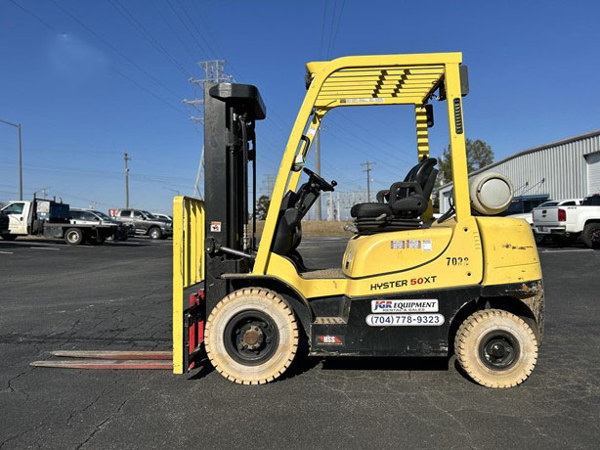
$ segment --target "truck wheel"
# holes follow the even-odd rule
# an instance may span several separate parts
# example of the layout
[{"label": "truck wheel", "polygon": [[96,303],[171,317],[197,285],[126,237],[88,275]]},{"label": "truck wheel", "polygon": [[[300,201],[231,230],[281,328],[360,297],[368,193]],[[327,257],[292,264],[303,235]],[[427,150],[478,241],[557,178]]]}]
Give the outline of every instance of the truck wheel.
[{"label": "truck wheel", "polygon": [[600,223],[589,223],[585,225],[585,226],[583,231],[581,235],[581,239],[586,246],[590,248],[600,248]]},{"label": "truck wheel", "polygon": [[160,229],[155,227],[155,228],[150,229],[149,233],[148,233],[150,237],[151,238],[155,240],[161,239],[162,235],[162,233]]},{"label": "truck wheel", "polygon": [[297,323],[293,311],[279,295],[270,290],[255,288],[245,288],[231,293],[219,302],[209,315],[205,329],[205,346],[208,357],[216,370],[229,380],[239,384],[262,384],[273,381],[283,374],[292,362],[297,352],[299,336]]},{"label": "truck wheel", "polygon": [[1,236],[3,240],[12,241],[16,239],[17,239],[18,236],[17,235],[7,234],[2,234]]},{"label": "truck wheel", "polygon": [[534,232],[534,237],[536,244],[540,244],[544,242],[545,238],[545,235]]},{"label": "truck wheel", "polygon": [[83,239],[83,234],[81,230],[77,228],[70,228],[68,229],[67,229],[64,235],[65,241],[70,245],[79,245],[82,243]]},{"label": "truck wheel", "polygon": [[459,327],[455,340],[455,353],[460,364],[470,377],[479,384],[491,388],[508,388],[516,386],[526,380],[532,372],[536,364],[538,355],[538,345],[536,337],[530,326],[516,315],[499,309],[487,309],[471,314]]}]

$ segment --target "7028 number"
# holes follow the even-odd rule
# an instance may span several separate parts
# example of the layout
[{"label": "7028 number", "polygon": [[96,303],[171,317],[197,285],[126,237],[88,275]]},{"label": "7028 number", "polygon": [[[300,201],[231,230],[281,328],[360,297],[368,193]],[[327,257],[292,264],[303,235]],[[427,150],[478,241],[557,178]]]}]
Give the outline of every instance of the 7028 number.
[{"label": "7028 number", "polygon": [[446,257],[448,267],[449,266],[465,266],[469,265],[469,258],[467,257]]}]

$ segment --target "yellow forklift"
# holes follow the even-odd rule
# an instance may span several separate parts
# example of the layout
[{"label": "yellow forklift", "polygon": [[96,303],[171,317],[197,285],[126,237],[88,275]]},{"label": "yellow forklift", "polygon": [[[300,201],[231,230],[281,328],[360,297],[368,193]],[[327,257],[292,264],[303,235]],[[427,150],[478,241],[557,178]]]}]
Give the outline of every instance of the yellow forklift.
[{"label": "yellow forklift", "polygon": [[[256,86],[221,82],[208,86],[205,93],[205,202],[185,197],[174,198],[173,352],[142,355],[116,351],[99,357],[147,360],[117,362],[120,367],[93,361],[87,368],[171,368],[180,375],[198,366],[204,353],[216,370],[229,380],[242,384],[261,384],[276,380],[287,370],[302,347],[317,356],[444,357],[455,356],[466,373],[477,383],[492,388],[510,388],[526,380],[534,369],[542,339],[544,299],[541,270],[535,240],[526,221],[492,216],[505,210],[513,197],[510,182],[500,175],[489,174],[469,179],[467,171],[462,99],[468,92],[468,75],[460,53],[419,54],[345,57],[329,61],[307,63],[306,81],[307,92],[284,151],[260,242],[256,236],[256,216],[248,207],[256,204],[256,122],[266,117],[266,109]],[[323,191],[333,191],[336,185],[305,167],[305,161],[324,116],[334,108],[407,105],[415,110],[417,163],[404,178],[377,194],[377,202],[354,205],[351,211],[354,221],[344,257],[335,268],[307,269],[298,248],[302,237],[302,220]],[[453,183],[452,208],[437,219],[432,218],[431,195],[437,173],[435,159],[429,157],[428,128],[433,125],[432,104],[445,101],[447,108]],[[97,357],[99,352],[62,352],[55,355]],[[36,363],[54,367],[84,367],[47,362]],[[254,198],[249,199],[250,182]]]},{"label": "yellow forklift", "polygon": [[[477,382],[487,387],[508,388],[523,382],[534,369],[542,337],[544,300],[541,270],[533,234],[525,221],[485,215],[500,213],[511,202],[512,186],[499,174],[469,180],[467,172],[462,97],[468,93],[468,78],[459,53],[346,57],[307,64],[306,94],[282,158],[260,242],[256,238],[256,223],[248,224],[249,188],[249,161],[252,165],[254,193],[256,151],[255,122],[266,117],[266,109],[255,86],[224,83],[208,87],[205,99],[205,201],[194,215],[197,227],[203,227],[204,234],[197,237],[198,280],[201,290],[192,307],[183,312],[178,288],[174,297],[174,371],[188,370],[202,344],[211,363],[224,377],[239,384],[259,384],[273,381],[285,372],[304,343],[313,356],[456,356],[464,371]],[[379,202],[358,204],[351,209],[355,220],[343,259],[338,266],[317,270],[306,268],[298,249],[302,235],[302,220],[323,191],[333,191],[336,185],[305,167],[305,161],[322,120],[333,108],[408,104],[415,110],[417,137],[417,163],[404,178],[378,194]],[[432,104],[435,100],[447,102],[454,191],[452,209],[436,220],[432,219],[430,198],[437,171],[428,149],[428,125],[432,125]],[[176,233],[191,214],[180,205],[175,207]],[[180,248],[175,248],[175,275],[182,273]],[[300,185],[303,172],[308,178]]]}]

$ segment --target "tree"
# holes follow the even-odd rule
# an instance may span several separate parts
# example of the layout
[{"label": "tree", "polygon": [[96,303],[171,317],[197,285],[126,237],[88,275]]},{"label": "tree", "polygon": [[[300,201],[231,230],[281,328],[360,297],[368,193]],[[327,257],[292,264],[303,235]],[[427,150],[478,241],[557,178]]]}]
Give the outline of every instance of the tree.
[{"label": "tree", "polygon": [[265,220],[267,215],[268,210],[270,203],[270,199],[267,195],[264,195],[260,196],[257,202],[256,213],[258,221],[259,220]]},{"label": "tree", "polygon": [[[492,163],[494,159],[494,153],[490,145],[480,139],[473,141],[466,138],[467,168],[468,173],[486,166]],[[439,179],[442,184],[452,181],[452,174],[450,148],[449,146],[444,149],[442,157],[437,159],[440,167],[441,176]]]}]

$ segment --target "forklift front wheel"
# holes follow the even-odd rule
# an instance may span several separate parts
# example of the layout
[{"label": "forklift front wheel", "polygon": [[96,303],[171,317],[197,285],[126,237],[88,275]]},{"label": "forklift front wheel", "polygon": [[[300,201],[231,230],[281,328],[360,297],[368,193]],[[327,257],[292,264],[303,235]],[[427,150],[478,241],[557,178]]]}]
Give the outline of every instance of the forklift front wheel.
[{"label": "forklift front wheel", "polygon": [[473,313],[459,327],[455,340],[455,353],[461,366],[473,380],[482,385],[491,388],[511,388],[525,381],[532,372],[536,364],[538,355],[538,344],[534,333],[530,326],[519,317],[509,312],[497,309],[487,309]]},{"label": "forklift front wheel", "polygon": [[207,355],[215,369],[228,379],[239,384],[262,384],[273,381],[283,374],[292,362],[297,352],[299,336],[297,322],[293,311],[283,299],[273,291],[257,288],[244,288],[228,295],[218,303],[209,315],[205,328],[205,347]]}]

